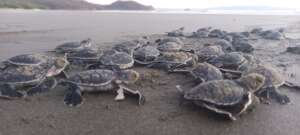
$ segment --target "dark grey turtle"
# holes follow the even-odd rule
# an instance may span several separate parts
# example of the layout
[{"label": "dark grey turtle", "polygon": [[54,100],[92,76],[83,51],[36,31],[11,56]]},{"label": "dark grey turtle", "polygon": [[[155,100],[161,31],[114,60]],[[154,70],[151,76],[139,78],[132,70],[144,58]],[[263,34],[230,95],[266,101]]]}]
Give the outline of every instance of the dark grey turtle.
[{"label": "dark grey turtle", "polygon": [[284,37],[283,33],[280,32],[275,30],[267,30],[265,31],[264,31],[258,35],[261,36],[261,37],[266,39],[277,40],[281,40],[286,38]]},{"label": "dark grey turtle", "polygon": [[183,44],[179,44],[176,42],[166,42],[166,43],[158,45],[157,49],[163,52],[176,52],[181,50],[183,46]]},{"label": "dark grey turtle", "polygon": [[135,62],[142,64],[142,63],[154,61],[160,54],[160,52],[157,48],[156,46],[152,46],[148,45],[149,46],[146,46],[139,48],[138,49],[134,51],[134,56]]},{"label": "dark grey turtle", "polygon": [[84,40],[83,40],[80,42],[67,42],[60,45],[55,48],[54,51],[58,53],[68,53],[80,50],[86,48],[88,48],[92,46],[92,42],[91,44],[92,40],[89,38]]},{"label": "dark grey turtle", "polygon": [[236,117],[246,111],[249,106],[252,105],[254,97],[253,93],[260,89],[264,85],[265,79],[263,75],[253,73],[243,77],[237,80],[219,80],[211,81],[199,84],[198,86],[194,87],[190,90],[184,91],[177,85],[177,87],[183,94],[184,99],[195,102],[195,104],[220,114],[227,116],[232,120],[236,120]]},{"label": "dark grey turtle", "polygon": [[261,27],[257,28],[253,28],[250,32],[252,34],[260,35],[263,31],[263,28],[259,28]]},{"label": "dark grey turtle", "polygon": [[51,76],[54,76],[62,73],[65,77],[66,75],[64,72],[64,71],[69,64],[69,63],[67,60],[66,55],[63,57],[53,57],[40,54],[24,54],[22,55],[18,55],[8,59],[8,60],[3,62],[4,64],[2,67],[3,70],[5,70],[8,68],[12,68],[15,66],[32,66],[41,67],[45,69],[45,70],[49,70],[49,74],[52,73],[53,75]]},{"label": "dark grey turtle", "polygon": [[284,77],[274,68],[272,66],[264,65],[258,65],[257,67],[250,70],[246,72],[244,72],[244,75],[255,73],[263,75],[266,79],[266,80],[261,90],[257,92],[257,95],[263,99],[263,100],[268,102],[272,99],[274,99],[280,103],[283,104],[291,103],[289,97],[285,95],[278,91],[278,88],[283,85],[291,87],[295,87],[294,86],[285,81]]},{"label": "dark grey turtle", "polygon": [[177,68],[184,67],[190,67],[196,64],[197,62],[198,57],[195,55],[191,53],[185,52],[162,52],[154,61],[144,62],[139,62],[140,64],[147,65],[147,67],[152,67],[162,69],[166,71],[170,71]]},{"label": "dark grey turtle", "polygon": [[177,37],[184,36],[184,33],[183,32],[185,28],[184,27],[180,27],[179,29],[174,30],[170,32],[167,32],[167,35],[173,37]]},{"label": "dark grey turtle", "polygon": [[222,39],[223,40],[218,40],[212,44],[216,45],[221,46],[223,51],[223,52],[227,53],[235,51],[235,49],[232,44],[232,43],[226,40]]},{"label": "dark grey turtle", "polygon": [[247,39],[239,38],[234,38],[232,44],[236,51],[242,52],[245,53],[252,53],[254,51],[254,47],[253,46]]},{"label": "dark grey turtle", "polygon": [[164,44],[168,42],[174,42],[178,44],[184,44],[182,40],[182,38],[174,37],[166,37],[168,38],[157,39],[155,42],[159,45]]},{"label": "dark grey turtle", "polygon": [[49,91],[55,87],[57,83],[55,78],[50,78],[54,75],[60,71],[48,70],[40,66],[20,66],[18,67],[10,67],[1,72],[0,73],[0,85],[4,87],[0,89],[0,97],[11,99],[25,97],[23,96],[29,95],[29,96],[40,93]]},{"label": "dark grey turtle", "polygon": [[197,82],[196,82],[197,84],[209,81],[216,80],[221,80],[223,79],[223,75],[221,71],[216,67],[208,63],[198,63],[197,65],[189,69],[175,69],[170,72],[179,73],[189,73],[195,78]]},{"label": "dark grey turtle", "polygon": [[286,49],[286,53],[287,52],[295,54],[300,54],[300,46],[297,46],[293,47],[289,47]]},{"label": "dark grey turtle", "polygon": [[236,52],[230,52],[232,53],[227,53],[219,56],[207,62],[209,63],[216,66],[217,67],[224,69],[228,69],[235,70],[239,69],[239,67],[246,63],[247,63],[247,59],[244,57],[242,53]]},{"label": "dark grey turtle", "polygon": [[212,28],[213,27],[206,27],[198,29],[195,33],[194,31],[192,37],[201,38],[208,38],[208,36]]},{"label": "dark grey turtle", "polygon": [[41,66],[39,65],[44,64],[48,62],[49,58],[47,56],[39,54],[22,54],[24,55],[19,55],[12,57],[7,60],[3,62],[2,63],[1,68],[4,69],[8,66],[10,65],[19,66]]},{"label": "dark grey turtle", "polygon": [[[115,72],[111,70],[86,70],[88,71],[83,71],[69,77],[69,79],[63,81],[62,83],[66,85],[68,85],[68,89],[66,93],[64,101],[66,105],[71,106],[77,106],[81,104],[83,100],[82,95],[83,92],[99,92],[116,91],[117,95],[115,98],[117,101],[125,99],[124,92],[138,96],[138,100],[140,105],[144,104],[145,100],[145,98],[140,92],[140,91],[130,89],[125,86],[127,84],[131,84],[136,82],[139,78],[139,73],[133,70],[127,70],[115,71]],[[119,90],[114,90],[117,89]]]},{"label": "dark grey turtle", "polygon": [[93,49],[89,48],[87,48],[74,52],[67,54],[67,57],[68,61],[74,64],[81,65],[92,64],[98,62],[100,58],[103,54],[104,53],[100,50]]},{"label": "dark grey turtle", "polygon": [[109,51],[105,51],[98,62],[99,63],[92,64],[87,66],[88,69],[95,69],[102,68],[104,66],[106,68],[108,67],[109,69],[113,68],[124,69],[131,68],[134,64],[134,58],[127,53],[123,52],[121,52],[114,50],[107,50]]},{"label": "dark grey turtle", "polygon": [[212,38],[221,38],[221,39],[225,37],[227,34],[227,32],[219,29],[215,29],[211,31],[208,36]]},{"label": "dark grey turtle", "polygon": [[124,52],[127,53],[132,56],[135,49],[136,49],[142,46],[143,45],[145,45],[137,40],[132,40],[134,41],[127,41],[119,43],[115,45],[114,45],[113,49],[120,52]]},{"label": "dark grey turtle", "polygon": [[225,54],[221,46],[215,45],[210,45],[208,44],[206,45],[202,48],[195,50],[195,53],[198,57],[198,61],[201,62],[206,62],[215,58],[221,55],[224,55]]}]

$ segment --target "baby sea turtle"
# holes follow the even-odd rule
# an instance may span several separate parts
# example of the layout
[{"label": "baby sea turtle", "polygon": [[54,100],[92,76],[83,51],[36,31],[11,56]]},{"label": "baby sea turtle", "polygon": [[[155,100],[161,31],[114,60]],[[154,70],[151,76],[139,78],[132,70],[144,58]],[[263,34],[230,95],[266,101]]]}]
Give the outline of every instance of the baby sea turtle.
[{"label": "baby sea turtle", "polygon": [[[49,73],[55,74],[56,75],[62,73],[65,77],[65,75],[64,71],[69,64],[69,63],[67,60],[66,55],[63,57],[52,57],[40,54],[25,54],[21,55],[18,55],[10,58],[6,61],[2,62],[3,65],[0,67],[4,70],[7,68],[13,68],[9,66],[38,66],[47,69],[49,69]],[[60,73],[55,73],[58,72]]]},{"label": "baby sea turtle", "polygon": [[213,45],[205,45],[204,47],[197,50],[195,50],[195,53],[198,57],[198,61],[201,62],[206,62],[219,56],[224,54],[224,52],[221,46]]},{"label": "baby sea turtle", "polygon": [[133,70],[124,70],[116,71],[108,70],[102,69],[104,70],[98,69],[100,70],[91,70],[83,71],[71,76],[66,80],[65,80],[61,83],[68,85],[68,89],[66,93],[64,101],[66,105],[71,106],[77,106],[81,104],[83,100],[82,97],[82,93],[85,92],[101,92],[114,91],[116,88],[117,95],[114,100],[123,100],[125,99],[124,92],[138,96],[138,100],[140,105],[144,104],[145,100],[145,98],[140,92],[140,91],[130,89],[124,86],[127,84],[131,84],[136,82],[139,78],[139,73]]},{"label": "baby sea turtle", "polygon": [[92,46],[92,42],[91,44],[92,40],[89,38],[84,40],[83,40],[80,42],[67,42],[62,44],[58,46],[54,49],[56,51],[54,52],[61,53],[68,53],[80,50],[86,48],[88,48]]},{"label": "baby sea turtle", "polygon": [[193,32],[193,36],[191,37],[202,38],[207,38],[212,28],[213,27],[206,27],[198,29],[196,32]]},{"label": "baby sea turtle", "polygon": [[190,90],[184,91],[178,85],[176,86],[183,95],[184,99],[192,101],[196,104],[207,109],[223,115],[228,116],[232,120],[236,120],[236,117],[246,111],[249,106],[253,103],[253,99],[255,99],[253,93],[258,90],[263,86],[265,79],[263,75],[253,73],[243,77],[237,80],[219,80],[211,81],[199,84],[198,86],[194,87]]},{"label": "baby sea turtle", "polygon": [[261,36],[262,38],[274,40],[281,40],[285,38],[283,34],[283,33],[280,32],[275,30],[267,30],[263,32],[258,36]]},{"label": "baby sea turtle", "polygon": [[127,53],[123,52],[121,52],[114,50],[107,50],[109,51],[105,51],[98,62],[99,63],[89,65],[87,68],[90,69],[95,69],[103,67],[101,66],[108,67],[113,67],[119,69],[126,69],[132,67],[134,64],[134,58]]},{"label": "baby sea turtle", "polygon": [[67,54],[67,57],[68,61],[72,62],[74,64],[84,65],[87,64],[92,64],[98,62],[103,53],[101,50],[99,50],[88,48],[86,48],[84,49]]},{"label": "baby sea turtle", "polygon": [[176,51],[180,51],[183,46],[183,44],[179,44],[176,42],[167,42],[163,44],[159,44],[157,48],[157,49],[163,52],[169,52]]},{"label": "baby sea turtle", "polygon": [[289,47],[286,49],[286,53],[287,52],[295,54],[300,54],[300,46],[297,46],[293,47]]},{"label": "baby sea turtle", "polygon": [[1,97],[9,99],[19,98],[23,97],[27,95],[32,95],[44,92],[46,92],[54,88],[57,84],[55,79],[53,78],[49,78],[54,75],[52,69],[51,71],[39,66],[21,66],[17,67],[10,67],[0,73],[0,85],[5,87],[8,89],[2,88],[1,87],[0,96]]},{"label": "baby sea turtle", "polygon": [[189,69],[175,69],[170,72],[172,72],[177,73],[175,72],[184,73],[189,73],[196,79],[197,83],[197,84],[209,81],[216,80],[221,80],[223,79],[223,75],[221,71],[216,67],[208,63],[198,63],[197,65]]},{"label": "baby sea turtle", "polygon": [[227,53],[219,56],[209,61],[209,63],[215,65],[215,66],[220,68],[227,69],[237,70],[239,67],[247,62],[247,60],[243,55],[242,53],[236,52],[230,52],[232,53]]},{"label": "baby sea turtle", "polygon": [[147,65],[147,67],[153,67],[165,70],[165,71],[169,71],[173,69],[175,69],[181,67],[189,67],[195,65],[197,62],[197,56],[191,53],[185,52],[162,52],[154,61],[148,62],[138,62],[145,65]]},{"label": "baby sea turtle", "polygon": [[124,52],[127,53],[132,56],[135,49],[136,49],[145,44],[143,44],[138,41],[134,40],[135,41],[127,41],[119,43],[115,45],[114,45],[113,49],[120,52]]},{"label": "baby sea turtle", "polygon": [[[139,48],[138,49],[134,51],[134,56],[135,62],[142,64],[142,63],[154,61],[160,54],[160,51],[158,50],[156,46],[152,46],[148,45],[149,46],[146,46]],[[141,61],[143,62],[140,62]]]},{"label": "baby sea turtle", "polygon": [[235,50],[231,42],[227,41],[228,40],[220,39],[222,40],[217,40],[217,41],[213,43],[213,45],[217,45],[222,47],[223,52],[227,53],[235,51]]},{"label": "baby sea turtle", "polygon": [[227,32],[219,29],[215,29],[211,31],[208,36],[212,38],[221,38],[221,39],[225,37],[227,34]]},{"label": "baby sea turtle", "polygon": [[168,37],[166,38],[158,39],[154,42],[157,43],[159,45],[164,44],[168,42],[174,42],[178,44],[184,44],[182,40],[182,38],[174,37]]},{"label": "baby sea turtle", "polygon": [[250,44],[248,40],[240,38],[234,38],[232,44],[236,51],[242,52],[245,53],[252,53],[254,50],[254,48],[252,44]]},{"label": "baby sea turtle", "polygon": [[180,27],[179,29],[174,30],[170,32],[167,32],[167,35],[173,37],[177,37],[184,36],[184,33],[183,32],[185,28],[184,27]]},{"label": "baby sea turtle", "polygon": [[47,56],[39,54],[21,54],[23,55],[18,55],[10,58],[7,60],[3,62],[2,61],[1,68],[1,69],[5,69],[6,67],[10,65],[19,66],[40,66],[41,64],[45,64],[50,59]]},{"label": "baby sea turtle", "polygon": [[246,75],[254,73],[260,74],[264,76],[266,80],[265,81],[264,85],[263,85],[261,90],[257,92],[258,96],[259,97],[260,97],[265,101],[269,102],[272,98],[279,102],[279,103],[284,104],[290,103],[290,101],[289,97],[285,95],[280,93],[278,90],[279,87],[283,85],[289,86],[290,87],[294,87],[286,82],[283,76],[274,68],[270,66],[264,65],[258,65],[257,67],[250,70],[244,73],[244,75]]}]

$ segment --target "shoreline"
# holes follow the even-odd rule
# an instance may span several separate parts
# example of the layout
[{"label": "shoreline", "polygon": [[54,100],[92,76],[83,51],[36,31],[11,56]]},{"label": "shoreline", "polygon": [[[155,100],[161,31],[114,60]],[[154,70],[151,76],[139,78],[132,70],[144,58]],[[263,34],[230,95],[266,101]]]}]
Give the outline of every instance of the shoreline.
[{"label": "shoreline", "polygon": [[177,10],[158,9],[152,10],[74,10],[54,9],[51,10],[47,9],[20,9],[4,8],[0,8],[0,12],[3,11],[21,11],[42,12],[46,11],[47,12],[85,12],[114,13],[119,13],[146,14],[188,14],[211,15],[265,15],[284,16],[300,16],[300,11],[292,9],[290,10],[203,10],[189,10],[191,11]]}]

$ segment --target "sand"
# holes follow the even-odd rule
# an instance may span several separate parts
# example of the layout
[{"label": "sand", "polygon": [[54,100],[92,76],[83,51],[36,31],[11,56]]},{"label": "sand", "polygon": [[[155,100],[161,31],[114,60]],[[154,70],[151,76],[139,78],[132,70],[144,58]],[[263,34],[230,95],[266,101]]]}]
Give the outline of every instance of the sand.
[{"label": "sand", "polygon": [[[147,98],[147,103],[143,106],[137,106],[136,99],[129,97],[123,102],[114,102],[115,93],[85,94],[84,104],[76,108],[67,107],[63,103],[64,87],[60,86],[51,92],[21,100],[0,100],[0,134],[7,135],[71,135],[114,135],[118,134],[129,135],[180,135],[184,134],[195,135],[237,135],[241,134],[248,135],[254,134],[259,135],[299,135],[300,120],[298,116],[300,112],[300,92],[294,89],[279,88],[290,97],[293,103],[285,106],[274,103],[270,105],[260,104],[252,111],[242,116],[236,121],[232,122],[217,116],[210,112],[188,103],[180,104],[179,95],[175,88],[175,84],[181,84],[191,78],[187,75],[175,74],[166,74],[162,70],[135,68],[144,76],[149,76],[142,79],[143,82],[129,87],[141,90]],[[83,11],[0,11],[0,61],[17,54],[41,52],[53,49],[56,45],[68,41],[79,40],[89,37],[95,40],[96,44],[103,48],[110,47],[113,43],[143,35],[158,34],[183,26],[189,31],[205,26],[210,26],[231,31],[241,31],[257,26],[268,28],[281,27],[287,27],[292,36],[298,35],[294,33],[299,31],[298,26],[300,22],[299,16],[271,16],[237,15],[164,14],[136,13],[107,13]],[[256,54],[263,61],[274,65],[283,71],[291,72],[295,74],[293,81],[297,82],[299,75],[297,71],[299,64],[299,55],[284,53],[286,47],[296,44],[286,41],[278,41],[263,40],[255,42]]]}]

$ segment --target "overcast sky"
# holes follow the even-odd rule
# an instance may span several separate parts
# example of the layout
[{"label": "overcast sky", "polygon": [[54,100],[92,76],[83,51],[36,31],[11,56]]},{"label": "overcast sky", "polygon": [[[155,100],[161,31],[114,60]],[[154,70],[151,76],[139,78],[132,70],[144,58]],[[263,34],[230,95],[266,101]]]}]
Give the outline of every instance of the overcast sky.
[{"label": "overcast sky", "polygon": [[[300,8],[300,0],[135,0],[143,4],[150,5],[152,5],[157,8],[206,8],[211,7],[230,6],[238,6],[242,5],[253,6],[253,5],[258,6],[270,6],[274,7],[293,8]],[[109,4],[117,0],[87,0],[87,1],[95,3],[104,4]]]}]

